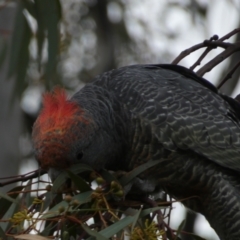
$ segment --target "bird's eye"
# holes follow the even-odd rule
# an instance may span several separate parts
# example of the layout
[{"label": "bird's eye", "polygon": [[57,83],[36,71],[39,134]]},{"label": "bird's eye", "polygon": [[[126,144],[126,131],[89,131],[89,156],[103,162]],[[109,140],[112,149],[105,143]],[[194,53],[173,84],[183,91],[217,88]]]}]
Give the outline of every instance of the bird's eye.
[{"label": "bird's eye", "polygon": [[79,152],[77,155],[77,160],[81,160],[83,156],[83,152]]}]

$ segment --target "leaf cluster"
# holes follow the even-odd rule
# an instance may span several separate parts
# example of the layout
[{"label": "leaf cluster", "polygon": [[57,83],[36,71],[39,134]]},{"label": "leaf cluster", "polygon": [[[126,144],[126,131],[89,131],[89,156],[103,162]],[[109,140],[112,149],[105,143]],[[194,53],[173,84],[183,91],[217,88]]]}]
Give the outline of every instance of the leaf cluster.
[{"label": "leaf cluster", "polygon": [[[143,165],[128,173],[118,172],[110,172],[103,170],[100,172],[96,172],[87,165],[78,164],[61,173],[52,184],[47,181],[40,180],[40,177],[29,174],[35,178],[30,179],[24,184],[14,188],[6,194],[1,193],[0,207],[0,237],[3,239],[12,239],[16,238],[21,239],[96,239],[104,240],[109,239],[124,239],[127,235],[131,240],[150,239],[174,239],[179,240],[183,224],[181,224],[178,230],[171,229],[168,222],[170,213],[171,203],[163,199],[151,199],[145,196],[135,194],[129,196],[125,196],[125,190],[129,183],[140,173],[148,168],[157,164],[157,162],[151,162]],[[193,234],[195,239],[202,239]]]}]

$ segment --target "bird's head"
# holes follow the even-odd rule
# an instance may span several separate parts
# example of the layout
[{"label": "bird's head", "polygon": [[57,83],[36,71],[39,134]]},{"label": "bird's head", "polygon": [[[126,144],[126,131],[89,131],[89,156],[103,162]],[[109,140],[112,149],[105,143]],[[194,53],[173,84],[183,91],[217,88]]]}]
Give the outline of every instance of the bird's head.
[{"label": "bird's head", "polygon": [[[91,116],[86,109],[82,108],[77,102],[68,100],[65,92],[62,88],[57,88],[51,93],[46,93],[43,97],[43,107],[33,127],[33,135],[32,133],[35,156],[42,169],[64,169],[75,163],[80,162],[84,159],[88,161],[94,160],[89,153],[93,147],[92,140],[97,133],[97,129]],[[90,161],[90,165],[92,165]]]}]

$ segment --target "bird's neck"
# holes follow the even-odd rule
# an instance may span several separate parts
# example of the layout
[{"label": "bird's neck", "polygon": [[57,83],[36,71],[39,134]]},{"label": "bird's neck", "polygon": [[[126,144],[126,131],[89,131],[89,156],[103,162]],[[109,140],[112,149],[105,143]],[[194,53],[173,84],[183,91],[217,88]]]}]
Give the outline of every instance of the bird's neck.
[{"label": "bird's neck", "polygon": [[72,100],[77,102],[93,119],[97,127],[104,137],[102,137],[103,141],[106,143],[104,147],[107,153],[106,157],[107,159],[105,167],[110,170],[126,170],[127,153],[129,146],[129,135],[131,131],[128,128],[129,115],[121,104],[110,91],[108,91],[101,87],[94,85],[88,85],[79,92],[75,94],[72,98]]}]

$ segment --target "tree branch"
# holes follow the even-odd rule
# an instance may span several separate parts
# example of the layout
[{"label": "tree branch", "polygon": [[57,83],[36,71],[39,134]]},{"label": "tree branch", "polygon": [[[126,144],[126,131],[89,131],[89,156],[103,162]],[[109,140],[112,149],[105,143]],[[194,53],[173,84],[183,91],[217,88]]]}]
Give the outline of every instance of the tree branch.
[{"label": "tree branch", "polygon": [[227,58],[234,53],[238,51],[240,51],[240,42],[238,42],[234,44],[231,44],[228,48],[208,62],[201,68],[196,72],[197,75],[202,76],[207,72],[211,71],[212,69]]},{"label": "tree branch", "polygon": [[18,182],[24,182],[29,180],[43,175],[47,173],[46,171],[39,168],[39,169],[36,170],[26,174],[12,177],[8,177],[9,180],[9,178],[13,180],[11,180],[3,182],[0,182],[0,187],[3,187],[10,184]]}]

